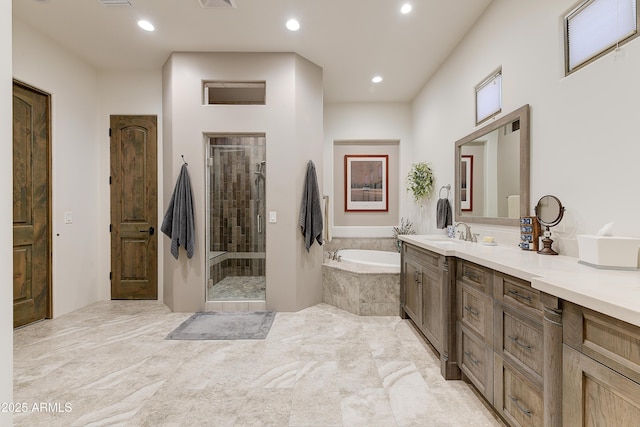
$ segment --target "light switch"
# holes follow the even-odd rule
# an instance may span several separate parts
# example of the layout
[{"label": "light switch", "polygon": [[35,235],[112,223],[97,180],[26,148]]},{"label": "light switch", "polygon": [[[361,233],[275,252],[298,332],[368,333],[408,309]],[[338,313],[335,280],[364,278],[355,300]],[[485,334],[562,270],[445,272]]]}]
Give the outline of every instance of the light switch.
[{"label": "light switch", "polygon": [[68,211],[64,212],[64,223],[67,224],[71,224],[72,222],[72,213],[71,211]]},{"label": "light switch", "polygon": [[270,211],[269,214],[269,223],[276,223],[277,221],[277,212],[275,211]]}]

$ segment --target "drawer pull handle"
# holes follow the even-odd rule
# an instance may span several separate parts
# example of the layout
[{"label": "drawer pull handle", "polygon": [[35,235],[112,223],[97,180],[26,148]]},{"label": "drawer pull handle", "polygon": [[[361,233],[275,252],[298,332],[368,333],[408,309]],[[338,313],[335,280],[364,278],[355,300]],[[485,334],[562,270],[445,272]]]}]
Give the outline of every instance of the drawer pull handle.
[{"label": "drawer pull handle", "polygon": [[464,306],[464,309],[474,316],[478,317],[480,313],[472,308],[471,306]]},{"label": "drawer pull handle", "polygon": [[510,290],[507,292],[511,294],[515,297],[528,301],[530,304],[531,300],[531,297],[526,295],[524,295],[516,291]]},{"label": "drawer pull handle", "polygon": [[479,360],[473,358],[473,356],[471,352],[465,351],[464,353],[469,359],[473,364],[478,365],[480,364]]},{"label": "drawer pull handle", "polygon": [[520,405],[519,400],[519,399],[509,395],[509,397],[514,403],[518,409],[526,415],[526,416],[531,417],[532,413],[531,411],[527,409]]},{"label": "drawer pull handle", "polygon": [[532,347],[529,345],[524,344],[520,341],[518,337],[516,337],[508,336],[509,339],[519,346],[525,349],[530,352],[532,351]]}]

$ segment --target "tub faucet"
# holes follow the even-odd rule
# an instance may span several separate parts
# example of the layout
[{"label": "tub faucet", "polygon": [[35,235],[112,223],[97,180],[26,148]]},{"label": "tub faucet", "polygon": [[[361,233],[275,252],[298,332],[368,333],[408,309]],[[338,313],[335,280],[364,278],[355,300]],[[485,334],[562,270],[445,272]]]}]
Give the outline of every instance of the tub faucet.
[{"label": "tub faucet", "polygon": [[340,258],[339,252],[343,249],[341,247],[333,252],[331,252],[329,251],[330,256],[330,260],[333,260],[340,261],[341,256]]},{"label": "tub faucet", "polygon": [[462,240],[472,242],[477,242],[477,240],[476,235],[471,233],[471,231],[470,227],[467,223],[461,222],[459,222],[455,224],[456,229],[459,225],[463,225],[466,229],[462,232],[459,232],[459,239]]}]

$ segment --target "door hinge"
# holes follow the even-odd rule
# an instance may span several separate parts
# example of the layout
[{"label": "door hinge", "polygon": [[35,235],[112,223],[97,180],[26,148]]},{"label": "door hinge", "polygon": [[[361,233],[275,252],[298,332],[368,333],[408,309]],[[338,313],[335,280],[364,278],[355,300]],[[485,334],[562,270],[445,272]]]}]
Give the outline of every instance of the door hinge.
[{"label": "door hinge", "polygon": [[113,177],[109,176],[109,183],[111,186],[112,182],[112,178]]},{"label": "door hinge", "polygon": [[109,224],[109,232],[112,232],[112,224]]},{"label": "door hinge", "polygon": [[109,275],[109,280],[112,280],[112,272],[110,272]]},{"label": "door hinge", "polygon": [[113,136],[112,135],[112,128],[109,128],[108,134],[109,132],[109,137]]}]

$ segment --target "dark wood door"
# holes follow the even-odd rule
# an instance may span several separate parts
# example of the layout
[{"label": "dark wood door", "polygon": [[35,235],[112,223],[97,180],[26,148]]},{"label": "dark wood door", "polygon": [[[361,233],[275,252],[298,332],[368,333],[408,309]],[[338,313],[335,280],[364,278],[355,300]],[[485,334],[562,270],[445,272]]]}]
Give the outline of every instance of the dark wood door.
[{"label": "dark wood door", "polygon": [[15,81],[13,87],[13,295],[14,327],[51,317],[51,255],[50,210],[50,144],[49,140],[50,106],[49,95]]},{"label": "dark wood door", "polygon": [[110,148],[111,167],[111,299],[157,299],[157,116],[111,116],[110,126],[111,140]]}]

